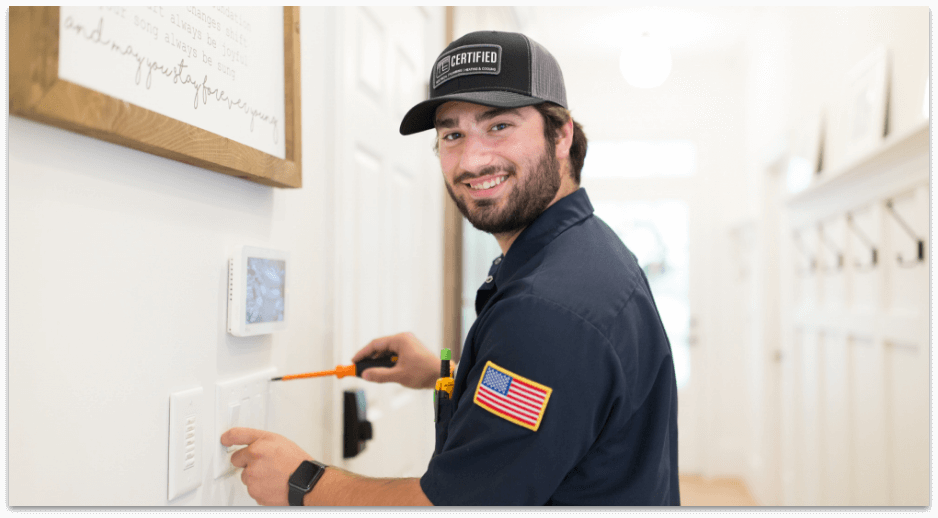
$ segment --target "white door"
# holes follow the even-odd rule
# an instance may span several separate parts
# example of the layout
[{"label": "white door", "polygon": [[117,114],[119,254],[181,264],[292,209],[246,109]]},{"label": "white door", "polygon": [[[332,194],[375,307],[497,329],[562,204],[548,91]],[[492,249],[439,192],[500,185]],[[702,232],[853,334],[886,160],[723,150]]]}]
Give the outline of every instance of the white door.
[{"label": "white door", "polygon": [[[701,441],[710,427],[704,421],[707,405],[706,332],[708,317],[704,314],[705,272],[711,271],[712,252],[709,247],[709,197],[701,195],[706,187],[694,172],[696,168],[694,144],[688,141],[665,141],[660,143],[590,142],[590,158],[584,171],[581,185],[587,190],[597,215],[616,231],[644,268],[672,347],[678,386],[679,466],[681,473],[705,473],[707,462],[703,455],[706,445]],[[639,157],[647,154],[654,165],[644,171],[638,158],[636,163],[623,163],[623,157]]]},{"label": "white door", "polygon": [[[442,337],[441,309],[442,281],[442,193],[439,167],[432,152],[432,132],[406,137],[399,135],[400,120],[409,108],[424,98],[430,62],[443,47],[443,8],[375,8],[353,7],[336,9],[335,88],[336,167],[334,177],[335,236],[335,363],[348,364],[353,354],[375,337],[411,330],[430,347],[438,348]],[[334,402],[331,448],[334,462],[357,473],[374,476],[419,476],[424,472],[433,449],[434,435],[431,391],[416,391],[393,385],[370,384],[356,377],[338,381]],[[368,415],[375,435],[359,456],[342,462],[342,390],[365,389]]]}]

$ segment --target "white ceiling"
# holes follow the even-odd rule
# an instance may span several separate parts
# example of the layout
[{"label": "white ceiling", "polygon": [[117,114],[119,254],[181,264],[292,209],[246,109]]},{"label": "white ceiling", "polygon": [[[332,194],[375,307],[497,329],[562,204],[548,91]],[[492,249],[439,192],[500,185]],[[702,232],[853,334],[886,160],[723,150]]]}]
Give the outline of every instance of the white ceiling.
[{"label": "white ceiling", "polygon": [[553,53],[585,55],[619,52],[627,39],[646,32],[668,44],[675,55],[691,55],[727,51],[742,44],[752,27],[758,13],[766,8],[756,7],[694,8],[684,7],[540,7],[523,6],[511,8],[521,31],[529,34]]}]

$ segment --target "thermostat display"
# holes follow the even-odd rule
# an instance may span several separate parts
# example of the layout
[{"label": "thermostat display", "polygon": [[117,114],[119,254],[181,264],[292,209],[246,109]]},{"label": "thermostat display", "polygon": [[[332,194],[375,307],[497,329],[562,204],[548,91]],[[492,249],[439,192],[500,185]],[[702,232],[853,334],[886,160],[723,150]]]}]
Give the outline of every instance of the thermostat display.
[{"label": "thermostat display", "polygon": [[284,320],[285,269],[286,265],[285,261],[256,257],[249,257],[247,261],[246,323],[251,324],[262,322],[278,322]]}]

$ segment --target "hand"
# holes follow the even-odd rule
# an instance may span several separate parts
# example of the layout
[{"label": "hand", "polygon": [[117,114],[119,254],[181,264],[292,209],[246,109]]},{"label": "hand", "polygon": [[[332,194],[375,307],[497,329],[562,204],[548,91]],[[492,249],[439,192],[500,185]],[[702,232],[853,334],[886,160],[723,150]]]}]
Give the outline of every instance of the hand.
[{"label": "hand", "polygon": [[256,429],[235,427],[225,432],[221,437],[221,443],[227,447],[234,445],[249,445],[232,454],[231,461],[234,466],[244,469],[240,478],[248,490],[248,494],[261,505],[288,506],[288,482],[290,477],[304,460],[314,460],[311,456],[290,440],[278,434]]},{"label": "hand", "polygon": [[395,366],[391,368],[373,367],[366,370],[362,373],[362,378],[368,381],[381,383],[388,382],[396,382],[410,388],[434,388],[436,380],[439,375],[440,363],[439,357],[426,348],[412,333],[407,332],[375,339],[355,354],[352,359],[353,363],[369,357],[376,353],[393,352],[399,357]]}]

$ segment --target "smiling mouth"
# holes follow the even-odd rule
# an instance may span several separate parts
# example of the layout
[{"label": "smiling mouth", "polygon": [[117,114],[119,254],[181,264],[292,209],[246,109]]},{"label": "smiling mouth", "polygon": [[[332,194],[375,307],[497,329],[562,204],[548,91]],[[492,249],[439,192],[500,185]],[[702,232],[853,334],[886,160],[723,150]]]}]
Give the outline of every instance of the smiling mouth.
[{"label": "smiling mouth", "polygon": [[473,191],[481,191],[490,189],[503,183],[508,177],[507,175],[501,175],[496,177],[485,180],[475,180],[463,183]]},{"label": "smiling mouth", "polygon": [[502,191],[502,187],[510,180],[509,175],[503,175],[481,182],[475,182],[474,186],[469,183],[463,183],[469,191],[469,195],[472,199],[480,201],[489,198],[495,198],[499,196]]}]

